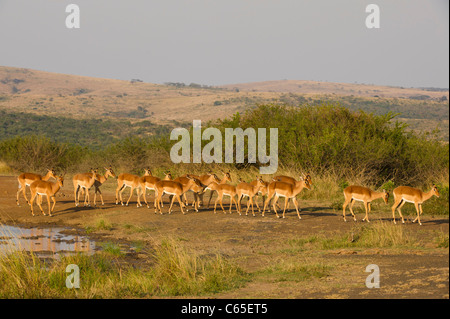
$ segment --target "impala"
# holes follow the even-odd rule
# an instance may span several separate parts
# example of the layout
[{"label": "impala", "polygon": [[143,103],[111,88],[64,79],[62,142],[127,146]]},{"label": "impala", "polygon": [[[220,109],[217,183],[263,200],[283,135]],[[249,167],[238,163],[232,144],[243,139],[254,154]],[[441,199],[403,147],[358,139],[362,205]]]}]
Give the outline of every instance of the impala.
[{"label": "impala", "polygon": [[[100,190],[100,186],[110,177],[116,178],[117,177],[113,170],[111,166],[108,168],[104,167],[105,171],[105,175],[96,174],[96,179],[93,186],[95,187],[94,198],[94,206],[96,206],[96,198],[98,192],[99,194],[101,199],[102,205],[103,207],[104,203],[102,195],[102,194]],[[82,193],[84,189],[80,189],[80,193]],[[86,203],[86,198],[85,201]]]},{"label": "impala", "polygon": [[385,191],[387,190],[383,190],[383,192],[377,192],[370,189],[366,187],[353,185],[345,188],[344,193],[345,201],[343,205],[343,217],[346,222],[346,208],[348,204],[350,204],[349,208],[355,222],[356,221],[356,217],[352,210],[353,206],[356,201],[360,201],[364,203],[366,214],[362,221],[370,222],[368,216],[371,210],[371,202],[376,199],[383,198],[384,202],[388,205],[389,193]]},{"label": "impala", "polygon": [[[274,181],[279,181],[288,183],[293,184],[296,182],[296,179],[292,177],[283,175],[281,175],[273,178]],[[311,177],[309,173],[306,174],[306,176],[303,172],[302,175],[301,179],[305,180],[310,184],[308,185],[313,185]]]},{"label": "impala", "polygon": [[393,190],[394,198],[394,204],[392,207],[393,218],[394,224],[396,224],[395,215],[395,210],[397,209],[399,213],[403,223],[405,223],[401,211],[401,209],[406,202],[414,203],[416,209],[417,215],[413,222],[418,221],[421,226],[420,216],[423,212],[422,207],[423,202],[429,199],[433,196],[439,197],[439,193],[437,188],[434,184],[430,191],[426,193],[419,189],[406,186],[399,186]]},{"label": "impala", "polygon": [[[137,207],[142,206],[140,199],[141,177],[133,174],[125,173],[121,173],[118,177],[117,182],[118,186],[116,189],[116,197],[115,201],[117,206],[120,197],[120,201],[123,207],[124,204],[122,198],[122,194],[126,187],[130,187],[130,195],[126,204],[127,207],[132,196],[134,190],[136,190],[137,196]],[[144,175],[145,177],[149,172],[147,170]]]},{"label": "impala", "polygon": [[[146,189],[155,191],[155,196],[156,198],[155,184],[161,180],[159,177],[153,176],[151,171],[148,167],[148,169],[144,169],[145,173],[143,177],[140,178],[140,184],[141,192],[143,195],[145,204],[146,204],[148,208],[150,208],[148,203],[146,199]],[[172,180],[172,176],[170,172],[166,172],[164,173],[165,175],[164,180]],[[156,211],[156,206],[154,206],[154,207]]]},{"label": "impala", "polygon": [[[184,175],[173,180],[182,183],[180,184],[185,184],[189,183],[190,179],[194,178],[198,181],[201,186],[199,188],[195,182],[192,187],[187,191],[183,193],[183,197],[185,202],[185,205],[188,206],[187,195],[186,195],[188,191],[192,191],[194,194],[194,200],[192,204],[192,205],[196,211],[197,212],[198,212],[199,204],[199,199],[198,201],[199,195],[203,194],[207,187],[206,185],[202,183],[199,179],[192,175],[186,176],[188,175]],[[174,195],[171,195],[170,199],[172,199],[171,197]]]},{"label": "impala", "polygon": [[28,205],[30,203],[29,202],[26,196],[26,186],[30,186],[34,181],[41,181],[39,180],[47,181],[51,178],[57,179],[56,178],[56,174],[54,170],[55,169],[48,169],[48,170],[45,176],[39,175],[40,174],[28,173],[23,173],[18,176],[18,183],[19,183],[16,201],[16,203],[19,207],[19,193],[22,191],[24,197]]},{"label": "impala", "polygon": [[[262,184],[257,193],[257,195],[261,195],[262,201],[262,206],[264,206],[264,197],[267,196],[267,191],[269,183],[270,182],[262,181]],[[255,186],[257,185],[258,181],[258,179],[254,180],[255,181],[250,182],[250,185],[254,187]],[[240,203],[239,204],[240,206]],[[270,210],[270,207],[269,208]]]},{"label": "impala", "polygon": [[[295,178],[288,176],[282,175],[280,175],[275,177],[271,180],[276,181],[283,182],[293,184],[297,181]],[[308,181],[309,185],[313,185],[311,177],[309,173],[306,174],[302,173],[302,177],[299,178],[302,180]],[[270,210],[270,201],[269,203],[269,212]],[[277,205],[279,204],[276,204],[278,208],[281,208]]]},{"label": "impala", "polygon": [[[251,204],[252,209],[252,213],[254,217],[255,215],[254,211],[253,198],[256,194],[257,195],[261,187],[264,187],[264,183],[265,183],[262,179],[262,177],[257,177],[255,185],[250,184],[252,183],[247,183],[240,180],[240,183],[236,186],[236,190],[239,206],[239,213],[241,216],[241,199],[244,197],[249,197],[249,200],[247,202],[247,209],[245,215],[248,215],[248,211]],[[256,200],[256,205],[258,209],[258,212],[260,212],[260,208]]]},{"label": "impala", "polygon": [[[228,172],[224,174],[224,177],[220,183],[216,183],[216,182],[211,183],[209,187],[212,191],[216,191],[218,195],[218,197],[215,202],[214,209],[214,213],[216,213],[217,202],[220,201],[220,204],[222,209],[224,213],[226,213],[223,207],[223,196],[225,195],[230,197],[230,215],[232,211],[232,205],[234,201],[236,208],[236,210],[239,212],[237,203],[235,199],[236,194],[236,187],[232,185],[226,183],[227,181],[231,181],[231,176],[229,172]],[[209,208],[209,204],[208,202],[208,206]],[[212,193],[211,196],[212,198]]]},{"label": "impala", "polygon": [[[187,190],[193,189],[199,191],[202,189],[204,190],[205,186],[199,182],[199,180],[188,175],[185,177],[190,181],[185,184],[175,181],[164,180],[156,183],[155,186],[156,190],[155,205],[162,215],[161,204],[162,196],[165,194],[173,195],[169,209],[169,215],[172,211],[172,208],[175,198],[178,200],[182,213],[185,214],[183,208],[186,205],[181,201],[181,197]],[[157,212],[155,209],[155,213]]]},{"label": "impala", "polygon": [[[34,216],[33,204],[36,196],[46,196],[47,198],[49,212],[49,216],[53,216],[50,214],[53,212],[56,202],[55,195],[63,185],[63,180],[64,180],[63,176],[56,176],[56,182],[53,182],[41,180],[34,181],[30,186],[31,193],[31,197],[30,204],[32,216]],[[41,206],[42,198],[38,199],[37,203],[43,215],[46,216]],[[53,205],[51,208],[50,201],[50,197],[53,201]]]},{"label": "impala", "polygon": [[[210,190],[209,185],[214,182],[219,183],[221,182],[219,178],[218,178],[216,174],[208,173],[207,174],[201,175],[200,176],[189,174],[190,176],[195,178],[199,180],[200,182],[206,186],[206,190]],[[198,202],[197,206],[200,207],[203,202],[203,198],[204,192],[199,194],[198,193],[194,193],[194,201],[191,206],[197,205],[195,203],[196,200]],[[185,200],[185,201],[187,205],[187,199],[185,195],[184,196]],[[210,199],[211,201],[212,192],[211,190]],[[186,177],[186,175],[185,175],[181,177]]]},{"label": "impala", "polygon": [[[213,195],[213,194],[217,187],[217,184],[221,185],[226,184],[229,180],[230,182],[232,181],[231,177],[230,172],[226,172],[228,173],[224,173],[223,172],[224,176],[218,183],[217,180],[216,180],[209,184],[207,188],[211,190],[210,196],[207,207],[208,209]],[[216,177],[217,179],[217,176]]]},{"label": "impala", "polygon": [[85,192],[85,197],[84,206],[88,205],[89,207],[90,205],[89,189],[94,185],[94,183],[97,179],[97,170],[91,168],[90,173],[82,173],[74,175],[73,178],[74,194],[75,206],[79,206],[79,196],[80,196],[79,192],[82,188]]},{"label": "impala", "polygon": [[279,218],[277,211],[275,207],[279,197],[285,197],[285,204],[283,212],[283,218],[285,218],[285,212],[290,198],[294,203],[299,219],[301,219],[299,212],[298,205],[296,197],[304,188],[311,189],[311,186],[308,181],[302,178],[293,184],[283,182],[275,181],[271,182],[268,187],[268,196],[266,199],[262,215],[263,217],[266,208],[271,199],[275,196],[273,204],[273,208],[276,214],[277,218]]}]

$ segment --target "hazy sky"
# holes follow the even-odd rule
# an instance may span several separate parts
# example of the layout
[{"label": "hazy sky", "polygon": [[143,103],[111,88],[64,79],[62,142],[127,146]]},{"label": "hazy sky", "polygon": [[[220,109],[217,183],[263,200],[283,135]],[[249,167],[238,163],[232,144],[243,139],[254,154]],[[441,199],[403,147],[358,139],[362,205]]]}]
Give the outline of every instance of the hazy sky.
[{"label": "hazy sky", "polygon": [[[179,82],[214,85],[282,79],[327,81],[422,87],[420,86],[449,87],[449,0],[443,0],[247,0],[70,0],[0,0],[0,65],[22,67],[54,72],[129,80],[135,77],[152,83]],[[66,29],[66,6],[71,3],[77,4],[81,12],[81,29]],[[365,24],[367,14],[364,9],[372,2],[380,7],[380,29],[368,29]]]}]

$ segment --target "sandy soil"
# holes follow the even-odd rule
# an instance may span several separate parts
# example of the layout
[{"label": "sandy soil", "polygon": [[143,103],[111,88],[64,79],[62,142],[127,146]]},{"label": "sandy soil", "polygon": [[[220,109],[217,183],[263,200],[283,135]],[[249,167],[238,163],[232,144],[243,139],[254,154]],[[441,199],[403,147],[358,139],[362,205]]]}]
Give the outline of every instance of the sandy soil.
[{"label": "sandy soil", "polygon": [[[311,264],[325,264],[331,267],[329,276],[301,281],[278,280],[270,276],[261,276],[239,289],[212,296],[216,298],[449,298],[449,249],[437,248],[433,241],[433,234],[440,232],[449,233],[449,221],[447,216],[426,216],[422,218],[423,226],[409,223],[397,227],[405,227],[430,241],[423,249],[400,250],[396,249],[353,249],[330,250],[314,252],[290,251],[289,240],[309,237],[315,234],[330,236],[347,233],[355,226],[354,222],[343,222],[341,212],[334,211],[325,203],[309,201],[300,201],[302,220],[298,219],[295,210],[289,211],[284,219],[277,219],[273,213],[266,213],[266,217],[238,215],[234,209],[232,215],[205,209],[197,213],[191,210],[183,216],[177,205],[171,215],[167,214],[168,206],[164,206],[164,215],[155,214],[152,209],[136,207],[136,196],[133,196],[129,207],[114,204],[114,181],[110,180],[103,191],[106,206],[94,207],[74,207],[72,186],[68,182],[58,195],[54,216],[50,217],[41,215],[37,206],[35,208],[36,216],[32,218],[29,207],[21,195],[20,206],[16,205],[17,180],[12,176],[0,176],[0,223],[30,226],[45,225],[69,226],[82,234],[87,226],[93,226],[101,219],[107,220],[113,226],[111,230],[98,231],[90,236],[120,242],[140,241],[150,245],[168,236],[174,237],[201,254],[213,254],[218,253],[231,259],[248,272],[255,272],[283,260],[295,260]],[[369,274],[364,271],[369,264],[377,264],[380,269],[381,289],[368,289],[364,283]],[[390,216],[374,213],[370,216],[373,223],[391,220]],[[358,220],[364,217],[359,213]]]}]

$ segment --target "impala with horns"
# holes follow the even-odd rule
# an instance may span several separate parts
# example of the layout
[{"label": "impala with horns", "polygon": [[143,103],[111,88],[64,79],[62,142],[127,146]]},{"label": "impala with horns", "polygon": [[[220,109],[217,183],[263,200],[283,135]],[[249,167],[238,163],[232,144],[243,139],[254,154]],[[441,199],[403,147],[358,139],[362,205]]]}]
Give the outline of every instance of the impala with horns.
[{"label": "impala with horns", "polygon": [[[122,195],[123,191],[128,187],[130,188],[130,195],[126,203],[127,207],[132,196],[134,190],[136,190],[137,196],[137,207],[141,207],[142,205],[140,201],[141,178],[142,177],[132,174],[126,173],[122,173],[118,176],[117,183],[116,193],[115,200],[117,206],[120,198],[121,205],[124,206]],[[148,172],[147,170],[143,176],[147,176]]]},{"label": "impala with horns", "polygon": [[275,207],[277,203],[279,197],[285,197],[285,203],[282,217],[285,218],[285,212],[290,198],[293,202],[299,219],[301,219],[298,207],[298,203],[296,197],[304,188],[311,189],[311,186],[308,181],[302,178],[293,184],[288,183],[284,182],[274,181],[269,184],[268,189],[268,196],[265,202],[263,211],[262,216],[264,216],[265,210],[270,201],[274,196],[273,207],[276,214],[277,218],[280,218]]},{"label": "impala with horns", "polygon": [[85,195],[84,206],[90,206],[90,203],[89,190],[94,184],[94,183],[97,179],[97,170],[92,168],[91,168],[89,173],[82,173],[74,175],[73,178],[74,194],[75,206],[79,206],[79,198],[80,194],[79,192],[82,188],[85,192]]},{"label": "impala with horns", "polygon": [[[245,197],[249,198],[247,202],[247,209],[244,215],[248,215],[248,211],[251,204],[252,209],[252,213],[255,217],[253,201],[253,197],[257,195],[261,187],[264,187],[264,183],[265,183],[262,179],[262,177],[256,177],[256,184],[254,185],[245,182],[240,179],[240,183],[236,186],[236,190],[238,201],[237,199],[239,206],[239,213],[241,216],[241,199]],[[260,212],[260,208],[257,202],[258,201],[255,201],[258,211],[259,212]]]},{"label": "impala with horns", "polygon": [[406,186],[399,186],[393,190],[394,200],[394,205],[392,206],[393,220],[394,224],[396,224],[395,215],[395,210],[397,209],[399,213],[403,223],[405,223],[403,216],[401,212],[401,209],[406,202],[412,203],[415,205],[417,216],[413,221],[414,224],[417,220],[421,226],[420,215],[423,213],[422,204],[433,196],[440,197],[439,192],[436,186],[437,185],[433,185],[430,191],[426,193],[419,189]]},{"label": "impala with horns", "polygon": [[[156,183],[155,186],[156,190],[155,205],[162,215],[161,203],[163,194],[173,195],[169,209],[169,215],[172,211],[172,207],[175,199],[177,199],[180,205],[181,213],[185,214],[183,209],[185,206],[181,200],[181,196],[187,191],[192,189],[198,192],[205,190],[205,185],[201,184],[201,182],[195,178],[188,175],[186,177],[189,181],[185,184],[175,181],[164,180]],[[155,213],[157,212],[155,209]]]},{"label": "impala with horns", "polygon": [[[149,209],[150,207],[146,199],[146,190],[153,190],[155,193],[155,198],[156,196],[155,184],[161,180],[159,177],[153,176],[151,171],[150,168],[146,168],[148,169],[144,169],[145,173],[143,177],[140,178],[140,182],[141,194],[143,194],[145,204],[146,204]],[[165,176],[163,180],[172,180],[172,176],[170,172],[169,171],[165,172],[164,171]],[[156,202],[154,207],[156,211]]]},{"label": "impala with horns", "polygon": [[[63,185],[64,180],[63,176],[57,176],[55,182],[40,180],[34,182],[30,184],[31,196],[30,204],[32,216],[36,216],[34,214],[33,206],[36,196],[41,196],[39,197],[37,203],[43,215],[46,216],[46,215],[41,205],[42,201],[42,196],[46,196],[48,204],[49,216],[53,216],[51,214],[54,210],[56,203],[55,195],[60,189]],[[50,202],[51,198],[53,202],[53,206],[51,208]]]},{"label": "impala with horns", "polygon": [[343,218],[346,222],[346,207],[350,204],[349,208],[355,222],[356,221],[356,217],[352,209],[355,202],[359,201],[364,203],[366,214],[362,221],[370,222],[368,215],[371,211],[371,202],[377,199],[382,198],[386,204],[388,204],[389,194],[386,190],[379,192],[374,191],[366,187],[353,185],[345,188],[343,194],[344,192],[345,201],[343,205]]},{"label": "impala with horns", "polygon": [[54,169],[53,168],[51,169],[47,169],[47,173],[43,176],[38,174],[32,173],[23,173],[18,176],[18,190],[16,199],[16,203],[19,207],[19,194],[21,191],[28,205],[30,203],[29,202],[26,196],[26,186],[30,186],[33,182],[43,180],[43,181],[47,181],[51,178],[57,179],[56,178],[56,173]]}]

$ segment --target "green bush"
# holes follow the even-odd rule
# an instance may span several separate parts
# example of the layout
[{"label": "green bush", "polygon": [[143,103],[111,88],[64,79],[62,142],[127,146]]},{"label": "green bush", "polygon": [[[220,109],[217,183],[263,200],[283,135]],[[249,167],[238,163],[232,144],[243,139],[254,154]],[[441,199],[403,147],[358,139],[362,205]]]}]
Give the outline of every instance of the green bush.
[{"label": "green bush", "polygon": [[22,137],[19,136],[0,142],[0,159],[15,170],[22,171],[41,171],[47,168],[54,168],[60,171],[65,171],[74,165],[86,156],[89,152],[87,148],[70,144],[58,143],[42,136],[32,135]]},{"label": "green bush", "polygon": [[223,129],[227,127],[256,128],[278,128],[279,163],[284,167],[292,167],[316,172],[333,171],[346,180],[346,174],[356,172],[363,172],[370,177],[369,184],[380,186],[390,180],[398,184],[415,184],[428,183],[435,175],[448,177],[449,155],[449,146],[437,140],[427,139],[420,135],[407,131],[406,125],[394,120],[395,115],[391,113],[383,115],[368,114],[364,112],[353,112],[346,108],[338,105],[323,104],[319,106],[304,105],[299,107],[291,107],[279,105],[261,105],[241,115],[237,114],[229,119],[223,120],[216,124]]}]

